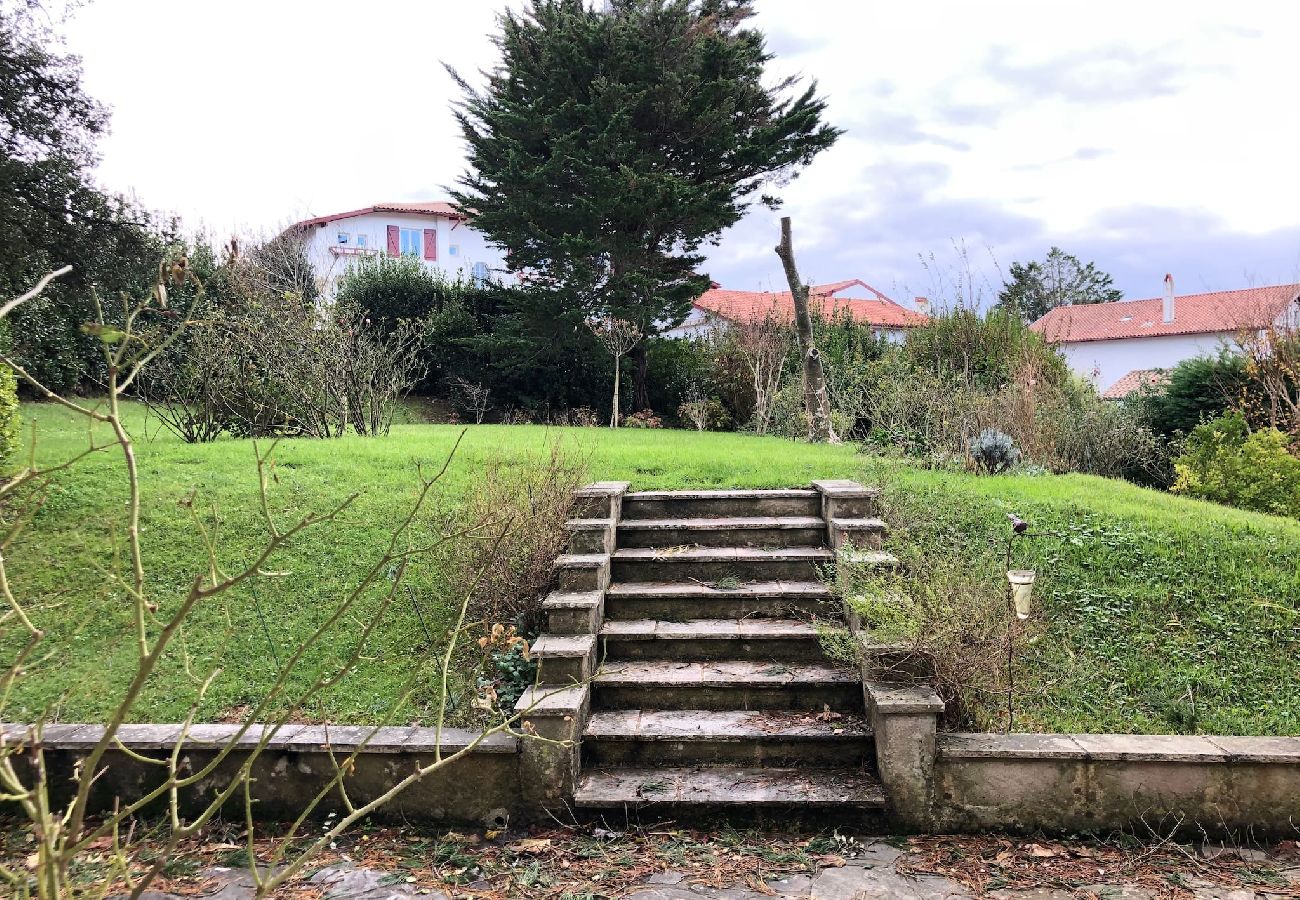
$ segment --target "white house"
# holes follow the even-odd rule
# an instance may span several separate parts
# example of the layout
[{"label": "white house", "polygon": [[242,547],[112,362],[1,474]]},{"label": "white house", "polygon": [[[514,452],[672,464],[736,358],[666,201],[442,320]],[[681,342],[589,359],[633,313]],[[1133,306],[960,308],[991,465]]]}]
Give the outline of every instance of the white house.
[{"label": "white house", "polygon": [[1169,369],[1186,359],[1217,354],[1221,349],[1238,350],[1243,335],[1258,334],[1271,326],[1300,327],[1300,284],[1175,296],[1172,276],[1166,276],[1163,298],[1059,307],[1049,312],[1030,326],[1061,349],[1074,372],[1090,379],[1106,397],[1118,397],[1154,380],[1153,371]]},{"label": "white house", "polygon": [[[879,335],[891,340],[899,340],[907,329],[928,322],[928,299],[916,298],[916,311],[905,308],[859,279],[809,286],[810,311],[827,318],[846,313],[856,322],[870,326]],[[703,337],[730,322],[750,321],[771,315],[783,322],[793,322],[794,300],[789,292],[741,291],[724,289],[715,284],[694,302],[690,313],[680,325],[664,333],[666,337]]]},{"label": "white house", "polygon": [[503,252],[472,227],[467,216],[448,202],[408,203],[384,203],[349,211],[307,219],[295,224],[291,229],[301,231],[306,241],[306,250],[324,294],[332,294],[339,277],[355,259],[380,255],[414,257],[451,278],[505,279],[505,258]]}]

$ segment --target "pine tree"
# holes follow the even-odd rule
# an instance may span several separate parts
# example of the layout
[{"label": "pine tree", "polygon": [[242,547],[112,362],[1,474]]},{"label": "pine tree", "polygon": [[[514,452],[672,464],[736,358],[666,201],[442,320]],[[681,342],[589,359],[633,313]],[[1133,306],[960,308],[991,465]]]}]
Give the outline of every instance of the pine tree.
[{"label": "pine tree", "polygon": [[[612,0],[602,12],[578,0],[532,0],[523,13],[503,13],[495,40],[503,58],[479,92],[453,71],[465,95],[455,111],[467,144],[470,167],[452,196],[475,215],[475,227],[508,251],[511,268],[556,287],[586,314],[628,320],[647,337],[679,323],[708,284],[700,248],[740,219],[763,186],[788,180],[841,133],[822,121],[825,102],[793,78],[766,87],[762,80],[769,59],[762,34],[744,23],[753,15],[752,0]],[[636,347],[636,408],[646,406],[645,341]],[[774,209],[779,201],[763,193],[756,199]]]},{"label": "pine tree", "polygon": [[1053,246],[1042,262],[1032,261],[1027,264],[1013,263],[1010,267],[1010,280],[1004,284],[997,306],[1019,315],[1025,321],[1031,323],[1058,306],[1112,302],[1122,300],[1122,291],[1113,287],[1113,277],[1097,268],[1093,262],[1083,264],[1074,256]]}]

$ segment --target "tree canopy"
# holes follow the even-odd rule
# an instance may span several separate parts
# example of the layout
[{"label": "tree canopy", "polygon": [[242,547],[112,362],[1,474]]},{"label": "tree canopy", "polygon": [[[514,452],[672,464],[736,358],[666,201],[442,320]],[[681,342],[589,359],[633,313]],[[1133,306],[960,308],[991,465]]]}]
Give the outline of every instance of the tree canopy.
[{"label": "tree canopy", "polygon": [[[787,181],[841,133],[822,121],[826,103],[795,77],[764,84],[765,66],[772,59],[761,33],[745,24],[753,13],[752,0],[614,0],[602,11],[579,0],[532,0],[522,12],[504,12],[495,41],[502,57],[481,91],[452,71],[465,96],[455,110],[468,150],[469,169],[452,196],[475,215],[475,227],[508,251],[511,268],[553,285],[587,311],[629,321],[648,336],[680,322],[708,283],[700,247],[741,218],[754,199],[774,207],[779,202],[761,189]],[[644,347],[639,349],[638,399],[644,394]]]},{"label": "tree canopy", "polygon": [[41,274],[68,263],[74,271],[10,317],[8,338],[14,356],[53,389],[71,389],[99,359],[98,342],[77,331],[91,316],[89,290],[93,285],[110,298],[119,290],[139,291],[150,283],[166,239],[151,228],[146,217],[129,202],[100,190],[91,178],[96,142],[107,128],[108,112],[82,89],[79,59],[60,50],[59,40],[39,7],[21,0],[0,0],[0,296],[12,296],[28,289]]},{"label": "tree canopy", "polygon": [[1081,263],[1079,259],[1057,247],[1052,247],[1043,261],[1032,261],[1026,264],[1015,262],[1010,265],[1010,277],[999,294],[998,307],[1018,315],[1026,322],[1033,322],[1051,310],[1060,306],[1114,302],[1122,299],[1122,292],[1114,287],[1112,276],[1098,269],[1093,262]]}]

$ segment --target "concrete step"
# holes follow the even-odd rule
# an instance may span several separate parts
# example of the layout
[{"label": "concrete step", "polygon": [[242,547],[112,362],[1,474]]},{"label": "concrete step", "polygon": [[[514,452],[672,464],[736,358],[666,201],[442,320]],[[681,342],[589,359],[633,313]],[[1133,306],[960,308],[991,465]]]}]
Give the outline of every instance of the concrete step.
[{"label": "concrete step", "polygon": [[861,767],[874,751],[872,733],[861,716],[821,713],[685,710],[609,710],[593,713],[583,736],[584,763],[593,766],[619,766],[717,764],[780,767],[811,766]]},{"label": "concrete step", "polygon": [[678,622],[649,619],[611,621],[604,623],[600,632],[603,656],[608,660],[631,659],[696,660],[743,659],[825,662],[816,627],[809,622],[786,618],[708,619],[701,618]]},{"label": "concrete step", "polygon": [[653,807],[676,812],[759,807],[824,808],[839,810],[845,807],[874,810],[883,808],[885,800],[880,784],[873,776],[850,769],[706,767],[668,768],[619,768],[586,770],[580,777],[574,799],[579,808]]},{"label": "concrete step", "polygon": [[596,663],[597,636],[593,634],[575,634],[571,635],[543,634],[536,638],[531,647],[531,656],[539,665],[538,680],[543,683],[559,684],[582,683],[590,678]]},{"label": "concrete step", "polygon": [[547,618],[547,629],[548,633],[564,635],[593,634],[599,630],[601,623],[602,593],[598,591],[578,592],[555,591],[548,595],[542,602],[542,608]]},{"label": "concrete step", "polygon": [[726,547],[704,548],[685,547],[659,549],[639,548],[619,549],[612,556],[612,580],[617,582],[646,581],[695,581],[723,586],[751,581],[773,581],[777,580],[808,581],[817,580],[820,574],[835,558],[834,552],[823,547],[795,547],[779,549],[765,549],[742,547]]},{"label": "concrete step", "polygon": [[833,537],[836,548],[847,544],[855,548],[879,550],[883,545],[889,527],[879,518],[832,519],[830,533]]},{"label": "concrete step", "polygon": [[646,519],[623,520],[617,528],[617,546],[624,548],[659,548],[686,545],[705,547],[763,547],[824,546],[827,542],[826,522],[820,516],[732,516],[726,517]]},{"label": "concrete step", "polygon": [[861,714],[864,705],[859,671],[826,664],[731,659],[707,661],[630,660],[604,661],[592,682],[595,709],[788,710],[822,712],[828,706],[833,712]]},{"label": "concrete step", "polygon": [[783,618],[795,615],[815,615],[825,618],[839,618],[843,613],[827,585],[819,581],[770,581],[752,582],[725,587],[695,582],[632,582],[611,584],[605,596],[604,616],[606,620],[654,619],[680,621],[696,618],[734,618],[762,616]]},{"label": "concrete step", "polygon": [[583,592],[602,591],[608,586],[610,579],[609,556],[602,554],[565,554],[558,557],[554,565],[556,589],[562,592]]},{"label": "concrete step", "polygon": [[649,491],[626,493],[622,499],[621,520],[725,517],[736,516],[799,516],[808,517],[821,515],[821,494],[811,489],[791,490],[712,490],[690,491]]},{"label": "concrete step", "polygon": [[570,554],[580,555],[597,554],[607,554],[614,549],[614,525],[611,519],[570,519],[564,524],[568,535],[568,550]]}]

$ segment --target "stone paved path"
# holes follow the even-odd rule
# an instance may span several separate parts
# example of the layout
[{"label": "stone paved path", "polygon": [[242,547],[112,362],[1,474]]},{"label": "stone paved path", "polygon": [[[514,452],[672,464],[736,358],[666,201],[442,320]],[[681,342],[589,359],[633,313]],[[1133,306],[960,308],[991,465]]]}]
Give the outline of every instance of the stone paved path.
[{"label": "stone paved path", "polygon": [[[935,875],[909,876],[896,871],[896,863],[907,860],[906,852],[882,841],[868,841],[844,865],[823,869],[814,875],[794,875],[768,880],[762,892],[742,883],[720,888],[689,884],[684,873],[666,871],[650,876],[644,883],[618,896],[641,900],[757,900],[774,897],[786,900],[871,900],[885,897],[900,900],[946,900],[977,896],[955,880]],[[419,889],[384,871],[342,865],[325,867],[311,876],[303,887],[314,888],[324,900],[453,900],[446,893]],[[1263,892],[1215,884],[1196,878],[1190,866],[1178,896],[1204,900],[1275,900],[1300,896],[1300,862],[1294,858],[1276,861],[1256,852],[1250,859],[1273,866],[1290,885]],[[1107,881],[1071,890],[1045,887],[1031,890],[993,891],[984,895],[995,900],[1062,900],[1085,896],[1101,900],[1155,900],[1172,895],[1119,881]],[[237,869],[212,869],[206,873],[213,882],[205,894],[176,895],[154,892],[144,895],[150,900],[246,900],[254,895],[249,872]],[[490,888],[485,884],[455,891],[455,896],[473,896]],[[300,891],[289,891],[286,896],[302,895]]]}]

